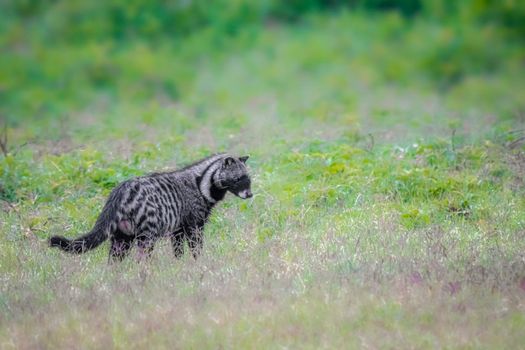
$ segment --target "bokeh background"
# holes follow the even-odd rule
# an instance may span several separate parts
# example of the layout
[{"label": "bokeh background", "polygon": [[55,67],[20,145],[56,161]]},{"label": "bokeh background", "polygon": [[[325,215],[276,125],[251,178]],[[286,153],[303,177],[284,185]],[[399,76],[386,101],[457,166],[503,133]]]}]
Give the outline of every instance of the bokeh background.
[{"label": "bokeh background", "polygon": [[[0,348],[263,348],[523,348],[525,320],[525,1],[511,0],[182,0],[172,1],[126,0],[1,0],[0,13]],[[107,245],[79,257],[48,249],[47,237],[57,234],[74,237],[90,230],[111,190],[121,181],[152,172],[172,169],[218,151],[249,155],[255,198],[244,202],[230,195],[216,209],[205,229],[205,251],[199,259],[174,259],[168,241],[159,241],[151,261],[140,263],[133,256],[117,266],[107,264]]]},{"label": "bokeh background", "polygon": [[302,128],[312,119],[342,119],[355,127],[367,126],[365,132],[382,132],[401,129],[408,123],[420,128],[448,128],[447,123],[467,119],[474,128],[510,121],[523,114],[523,42],[525,34],[525,7],[521,1],[470,0],[458,2],[438,0],[312,0],[139,1],[40,1],[12,0],[1,3],[1,116],[13,127],[24,125],[25,137],[60,137],[60,130],[78,128],[78,120],[83,120],[82,127],[101,128],[102,135],[111,127],[131,132],[142,131],[140,124],[159,126],[169,132],[180,134],[196,121],[210,121],[211,128],[232,128],[258,117],[274,117],[276,122]]}]

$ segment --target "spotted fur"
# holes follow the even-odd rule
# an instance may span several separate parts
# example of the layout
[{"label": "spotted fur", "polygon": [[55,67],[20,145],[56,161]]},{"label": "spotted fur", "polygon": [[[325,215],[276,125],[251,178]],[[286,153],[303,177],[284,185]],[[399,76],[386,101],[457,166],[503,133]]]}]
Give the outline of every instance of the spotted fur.
[{"label": "spotted fur", "polygon": [[169,235],[175,256],[180,257],[184,252],[184,241],[186,240],[194,257],[197,257],[202,249],[203,241],[202,230],[214,206],[223,199],[228,191],[243,199],[251,197],[251,182],[245,165],[248,156],[238,158],[225,154],[216,154],[177,171],[153,174],[128,180],[117,186],[110,195],[91,232],[76,239],[70,240],[60,236],[50,237],[50,246],[59,248],[67,252],[79,254],[95,248],[109,238],[111,242],[110,259],[122,260],[128,253],[135,241],[144,253],[149,255],[158,239],[165,235]]}]

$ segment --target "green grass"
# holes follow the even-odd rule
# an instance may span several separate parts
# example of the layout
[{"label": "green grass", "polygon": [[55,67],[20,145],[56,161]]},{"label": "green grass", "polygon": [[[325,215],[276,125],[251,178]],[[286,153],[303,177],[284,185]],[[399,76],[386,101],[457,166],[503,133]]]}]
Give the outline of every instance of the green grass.
[{"label": "green grass", "polygon": [[[519,348],[525,344],[525,214],[525,150],[523,144],[525,79],[523,43],[506,39],[499,27],[466,22],[443,23],[420,18],[409,20],[396,14],[342,13],[307,16],[295,25],[250,26],[233,36],[220,36],[212,28],[195,32],[183,41],[162,37],[152,41],[103,39],[80,43],[25,41],[17,47],[17,26],[3,33],[2,43],[11,49],[0,57],[1,113],[8,123],[9,155],[0,157],[0,348]],[[206,229],[205,251],[201,258],[174,260],[166,241],[159,244],[150,263],[139,263],[132,257],[117,267],[107,265],[107,245],[82,256],[70,256],[46,247],[46,239],[55,233],[73,237],[91,228],[109,192],[116,184],[131,177],[188,163],[210,153],[224,150],[249,155],[255,198],[245,202],[230,196],[215,211]]]}]

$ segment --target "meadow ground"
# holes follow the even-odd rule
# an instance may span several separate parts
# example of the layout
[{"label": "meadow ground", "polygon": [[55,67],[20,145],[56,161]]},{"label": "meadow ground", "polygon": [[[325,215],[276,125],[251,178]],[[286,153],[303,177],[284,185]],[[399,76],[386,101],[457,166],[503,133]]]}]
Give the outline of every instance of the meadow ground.
[{"label": "meadow ground", "polygon": [[[525,152],[523,134],[525,123],[525,55],[522,45],[501,39],[496,28],[471,25],[453,26],[387,14],[372,16],[345,13],[311,16],[292,26],[268,23],[264,28],[250,28],[225,39],[203,30],[180,42],[164,39],[117,44],[108,40],[77,45],[28,43],[24,46],[13,45],[21,28],[4,33],[1,43],[10,49],[0,58],[3,98],[1,113],[7,121],[8,153],[0,156],[0,348],[507,348],[525,347]],[[205,250],[199,260],[173,258],[168,243],[162,240],[148,264],[131,258],[118,265],[107,265],[108,244],[80,257],[49,249],[45,240],[54,233],[73,237],[90,229],[111,189],[126,178],[183,165],[208,154],[222,150],[249,155],[255,198],[244,202],[230,195],[215,211],[205,231]]]}]

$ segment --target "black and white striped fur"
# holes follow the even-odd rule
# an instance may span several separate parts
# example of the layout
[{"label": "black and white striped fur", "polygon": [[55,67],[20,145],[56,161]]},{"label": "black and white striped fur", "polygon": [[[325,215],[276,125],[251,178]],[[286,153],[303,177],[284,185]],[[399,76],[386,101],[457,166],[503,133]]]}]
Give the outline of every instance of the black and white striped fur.
[{"label": "black and white striped fur", "polygon": [[223,199],[228,191],[243,199],[252,197],[250,179],[245,164],[248,156],[238,158],[225,154],[217,154],[204,159],[177,171],[153,174],[128,180],[117,186],[110,195],[91,232],[76,239],[70,240],[60,236],[50,237],[50,245],[71,253],[83,253],[96,247],[109,238],[111,242],[110,258],[120,260],[126,256],[136,240],[139,247],[146,255],[150,254],[157,239],[165,235],[169,235],[175,256],[180,257],[184,252],[184,240],[186,240],[195,258],[199,255],[203,244],[203,235],[202,230],[214,206]]}]

